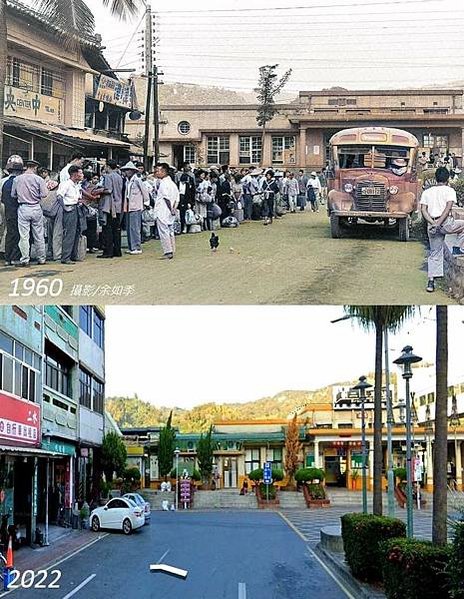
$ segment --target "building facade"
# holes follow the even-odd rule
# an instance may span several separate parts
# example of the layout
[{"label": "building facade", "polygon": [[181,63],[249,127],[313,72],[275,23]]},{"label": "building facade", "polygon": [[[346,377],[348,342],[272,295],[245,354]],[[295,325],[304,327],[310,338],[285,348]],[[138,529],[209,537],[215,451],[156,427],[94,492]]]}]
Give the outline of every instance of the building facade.
[{"label": "building facade", "polygon": [[[331,402],[309,404],[296,410],[300,431],[300,466],[322,468],[325,472],[327,485],[360,491],[362,479],[362,410],[358,395],[348,387],[334,386]],[[220,488],[240,488],[249,473],[271,461],[275,467],[285,469],[285,440],[289,419],[261,420],[215,422],[213,429],[213,439],[215,443],[214,463],[218,478],[217,483]],[[412,383],[413,399],[413,448],[421,483],[428,491],[433,489],[433,438],[435,407],[434,371],[430,368],[417,368]],[[451,486],[463,491],[464,409],[464,377],[458,377],[449,388],[448,414],[449,418],[448,479]],[[143,464],[146,486],[157,487],[161,483],[156,463],[160,427],[151,429],[137,429],[122,431],[134,465]],[[394,408],[394,423],[392,430],[394,468],[406,466],[406,436],[405,415],[402,406],[403,382],[400,378],[398,385],[392,383],[390,390]],[[178,433],[175,440],[179,450],[179,471],[198,469],[196,449],[200,434]],[[369,390],[365,404],[367,450],[367,476],[369,489],[373,488],[373,424],[374,414],[373,391]],[[383,432],[384,474],[387,466],[387,432],[386,387],[383,393]],[[383,480],[385,488],[387,481],[386,475]]]},{"label": "building facade", "polygon": [[[322,170],[328,158],[328,143],[332,135],[345,128],[370,125],[389,126],[407,130],[417,136],[423,151],[437,153],[448,150],[462,161],[464,121],[463,91],[458,89],[432,89],[352,91],[337,88],[326,91],[301,91],[296,101],[278,106],[278,114],[268,126],[263,146],[262,133],[256,122],[257,106],[248,103],[221,105],[208,103],[208,98],[202,98],[202,105],[174,103],[175,95],[162,98],[160,123],[160,151],[163,158],[178,168],[184,160],[201,167],[228,164],[234,167],[257,165],[262,161],[265,166],[280,169],[293,169]],[[135,141],[142,137],[143,121],[127,124],[128,135]]]},{"label": "building facade", "polygon": [[[9,515],[9,524],[14,524],[27,544],[41,542],[35,532],[37,528],[47,537],[50,525],[70,525],[75,507],[98,496],[100,473],[99,460],[104,431],[104,313],[96,307],[60,307],[56,306],[36,307],[3,306],[0,310],[0,515]],[[88,317],[92,324],[88,327]]]},{"label": "building facade", "polygon": [[82,38],[78,46],[73,48],[66,46],[53,22],[15,0],[7,0],[8,51],[5,93],[5,116],[3,165],[10,154],[20,154],[24,159],[33,158],[43,166],[56,172],[66,164],[74,151],[82,151],[89,159],[98,160],[114,157],[123,160],[129,156],[130,145],[124,134],[125,115],[135,108],[135,98],[132,86],[119,81],[104,58],[99,37]]}]

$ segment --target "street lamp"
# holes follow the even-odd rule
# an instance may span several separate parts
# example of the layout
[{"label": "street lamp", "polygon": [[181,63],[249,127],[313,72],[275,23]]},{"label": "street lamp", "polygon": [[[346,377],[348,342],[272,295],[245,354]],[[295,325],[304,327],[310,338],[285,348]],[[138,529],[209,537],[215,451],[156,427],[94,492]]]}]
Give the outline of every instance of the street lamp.
[{"label": "street lamp", "polygon": [[367,515],[367,484],[366,467],[367,463],[366,456],[367,458],[366,435],[365,404],[366,398],[366,390],[373,387],[368,383],[365,376],[361,376],[357,385],[353,387],[352,391],[357,391],[361,404],[362,410],[361,414],[362,422],[362,497],[363,513]]},{"label": "street lamp", "polygon": [[403,371],[402,375],[406,385],[406,400],[405,404],[406,412],[406,459],[407,465],[406,469],[407,479],[407,534],[408,538],[413,538],[413,509],[412,466],[412,450],[411,446],[412,436],[411,402],[410,385],[410,380],[413,376],[412,369],[412,364],[422,361],[422,358],[413,354],[413,348],[407,345],[403,350],[402,355],[393,362],[402,367]]},{"label": "street lamp", "polygon": [[175,501],[175,505],[176,511],[178,510],[179,488],[179,458],[180,450],[177,446],[175,450],[174,449],[176,468],[176,488]]},{"label": "street lamp", "polygon": [[[457,404],[457,398],[455,394],[453,394],[452,399],[452,406],[451,413],[449,419],[449,424],[452,429],[454,434],[455,460],[455,480],[454,482],[455,486],[455,490],[458,490],[457,486],[458,472],[458,454],[457,433],[457,429],[461,424],[458,411]],[[461,478],[461,472],[459,472],[459,478]]]}]

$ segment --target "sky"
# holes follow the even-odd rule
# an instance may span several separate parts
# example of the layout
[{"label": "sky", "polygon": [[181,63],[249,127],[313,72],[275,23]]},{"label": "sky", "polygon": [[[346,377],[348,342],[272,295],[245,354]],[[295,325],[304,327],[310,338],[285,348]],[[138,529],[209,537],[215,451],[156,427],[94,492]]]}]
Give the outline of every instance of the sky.
[{"label": "sky", "polygon": [[[106,342],[106,396],[138,396],[159,406],[190,408],[199,404],[212,402],[223,403],[251,401],[287,390],[313,390],[329,384],[353,380],[374,370],[374,335],[365,333],[354,321],[330,322],[344,315],[343,307],[215,307],[107,307]],[[400,332],[390,339],[391,357],[396,360],[405,345],[412,345],[416,353],[429,363],[435,363],[435,308],[422,307],[413,319],[407,322]],[[464,366],[462,362],[462,342],[464,331],[464,307],[449,307],[450,379],[455,376],[464,378]]]},{"label": "sky", "polygon": [[[287,87],[287,92],[340,86],[352,89],[385,89],[441,84],[464,79],[464,37],[461,32],[464,19],[464,3],[460,0],[322,0],[200,0],[194,3],[189,0],[172,0],[167,4],[152,0],[153,9],[156,13],[157,59],[166,83],[177,82],[218,85],[235,89],[252,91],[256,84],[259,65],[279,63],[282,71],[292,67],[293,74]],[[140,68],[141,37],[140,16],[127,24],[110,17],[108,12],[97,0],[86,0],[96,15],[97,30],[103,37],[111,64],[126,68]]]}]

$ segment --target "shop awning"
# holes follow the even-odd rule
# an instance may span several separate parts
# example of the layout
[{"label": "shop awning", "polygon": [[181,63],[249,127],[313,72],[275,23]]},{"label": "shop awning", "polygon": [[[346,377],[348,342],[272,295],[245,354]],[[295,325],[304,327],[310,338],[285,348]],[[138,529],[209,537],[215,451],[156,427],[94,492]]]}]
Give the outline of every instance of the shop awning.
[{"label": "shop awning", "polygon": [[129,150],[131,144],[119,140],[102,135],[98,135],[88,131],[72,129],[61,125],[44,123],[40,121],[32,121],[17,117],[5,116],[5,127],[16,127],[25,132],[31,134],[37,133],[47,137],[51,140],[58,142],[74,143],[75,145],[86,146],[99,146],[104,145],[110,147],[123,148]]},{"label": "shop awning", "polygon": [[26,457],[47,457],[60,458],[65,457],[64,454],[58,452],[45,450],[40,448],[12,446],[8,446],[0,445],[0,453],[6,453],[25,456]]}]

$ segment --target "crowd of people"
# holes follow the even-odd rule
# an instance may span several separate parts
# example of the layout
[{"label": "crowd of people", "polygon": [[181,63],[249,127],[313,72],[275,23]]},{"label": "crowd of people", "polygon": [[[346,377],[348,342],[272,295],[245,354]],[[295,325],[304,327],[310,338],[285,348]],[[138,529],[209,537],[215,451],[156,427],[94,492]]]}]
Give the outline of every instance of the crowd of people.
[{"label": "crowd of people", "polygon": [[110,259],[122,256],[122,230],[127,234],[127,255],[141,255],[143,243],[152,238],[160,239],[163,254],[160,259],[171,260],[175,256],[177,235],[214,231],[222,227],[234,228],[247,221],[260,220],[267,226],[286,213],[302,212],[307,208],[317,213],[325,197],[324,179],[315,172],[308,175],[301,169],[298,174],[251,167],[235,169],[225,165],[220,168],[194,170],[187,162],[177,171],[164,163],[157,164],[151,173],[146,173],[143,163],[130,161],[122,166],[109,159],[99,173],[92,170],[82,154],[75,153],[68,164],[54,177],[34,159],[25,161],[18,155],[10,155],[5,168],[7,175],[0,180],[0,250],[4,250],[6,266],[27,266],[33,261],[41,265],[51,260],[68,265],[84,260],[87,254],[98,253],[97,258]]}]

